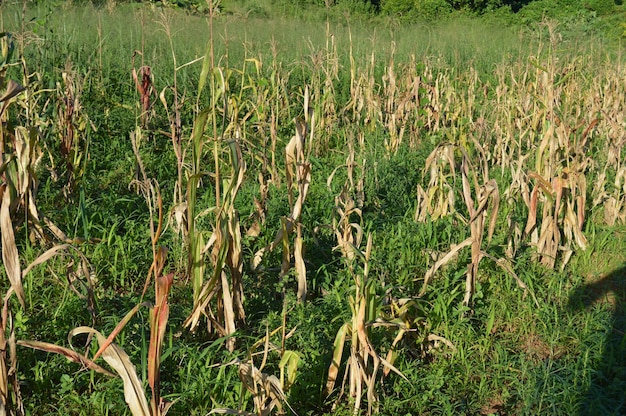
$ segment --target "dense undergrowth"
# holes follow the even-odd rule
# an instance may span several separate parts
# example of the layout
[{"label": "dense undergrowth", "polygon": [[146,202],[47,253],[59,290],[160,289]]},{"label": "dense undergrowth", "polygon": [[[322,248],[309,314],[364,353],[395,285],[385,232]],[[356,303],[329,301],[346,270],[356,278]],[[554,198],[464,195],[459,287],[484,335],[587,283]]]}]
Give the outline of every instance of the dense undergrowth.
[{"label": "dense undergrowth", "polygon": [[[623,162],[626,69],[619,40],[599,22],[584,19],[501,25],[498,17],[458,17],[437,24],[388,21],[268,19],[227,13],[206,17],[137,4],[92,6],[21,5],[0,3],[3,59],[0,75],[2,114],[2,294],[6,296],[0,366],[0,400],[16,414],[129,414],[122,378],[86,369],[90,360],[66,359],[70,346],[91,359],[102,343],[94,333],[67,338],[73,329],[88,326],[113,339],[134,365],[150,404],[146,414],[204,415],[215,409],[236,409],[245,414],[343,414],[377,412],[390,415],[455,414],[622,414],[626,406],[626,349],[624,345],[624,222],[626,218],[625,168]],[[29,268],[43,253],[46,261]]]}]

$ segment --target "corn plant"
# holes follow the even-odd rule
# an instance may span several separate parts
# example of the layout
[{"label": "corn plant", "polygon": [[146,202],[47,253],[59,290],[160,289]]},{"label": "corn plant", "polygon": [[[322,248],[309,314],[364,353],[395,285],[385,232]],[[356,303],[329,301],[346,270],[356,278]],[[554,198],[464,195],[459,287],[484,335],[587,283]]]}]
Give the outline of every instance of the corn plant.
[{"label": "corn plant", "polygon": [[[2,241],[2,256],[5,269],[13,290],[20,302],[24,307],[24,294],[21,282],[21,271],[14,233],[15,221],[13,217],[18,205],[23,201],[34,206],[33,201],[29,202],[31,194],[32,179],[28,170],[32,154],[29,150],[30,141],[25,129],[18,127],[13,134],[8,135],[2,122],[2,135],[11,139],[12,143],[7,143],[4,147],[2,155],[2,163],[1,167],[2,181],[0,185],[0,191],[2,198],[0,209]],[[7,108],[6,102],[21,91],[17,84],[9,85],[9,89],[2,97],[3,110]],[[5,153],[9,148],[10,144],[12,153]]]},{"label": "corn plant", "polygon": [[[356,64],[353,54],[352,35],[351,31],[349,32],[350,52],[350,70],[351,78],[350,89],[351,97],[345,108],[347,118],[357,125],[367,127],[373,130],[378,124],[382,118],[381,104],[377,93],[376,82],[374,74],[376,58],[375,48],[373,47],[365,68]],[[375,38],[371,38],[371,42],[375,46]]]},{"label": "corn plant", "polygon": [[[231,162],[226,166],[222,161],[222,152],[223,136],[213,137],[213,154],[215,166],[215,206],[208,209],[202,215],[212,215],[214,220],[212,233],[205,245],[202,231],[196,229],[195,223],[196,211],[196,192],[202,172],[200,164],[205,140],[204,134],[209,114],[208,109],[200,114],[196,120],[192,134],[193,173],[187,186],[189,255],[190,261],[189,268],[194,290],[194,308],[185,325],[193,329],[198,325],[201,316],[207,317],[210,332],[214,331],[223,336],[232,336],[236,330],[237,324],[245,321],[243,286],[242,282],[243,264],[241,245],[241,226],[235,204],[235,200],[246,171],[246,164],[243,158],[239,142],[240,133],[236,121],[225,127],[224,134],[232,134],[233,138],[226,142]],[[227,103],[226,81],[222,69],[216,68],[212,80],[214,100],[218,99],[215,77],[219,80],[219,93],[226,107]],[[214,270],[210,279],[204,282],[204,262],[203,257],[208,252]],[[227,347],[232,351],[235,345],[235,338],[228,338]],[[213,109],[213,127],[216,134],[216,115]],[[211,306],[212,300],[216,300],[216,306]],[[238,119],[234,113],[233,120]],[[224,107],[224,115],[228,110]]]},{"label": "corn plant", "polygon": [[[283,404],[295,414],[297,414],[287,401],[286,394],[295,381],[299,364],[301,360],[299,352],[284,349],[285,340],[293,334],[295,329],[286,334],[286,325],[283,320],[283,325],[270,332],[267,328],[266,335],[252,345],[249,349],[245,360],[236,359],[225,365],[237,365],[239,377],[243,387],[251,395],[253,400],[254,412],[248,412],[240,408],[239,410],[223,408],[215,408],[208,414],[238,414],[250,416],[266,416],[271,414],[275,408],[282,415],[285,411]],[[278,351],[280,355],[280,361],[278,365],[280,372],[279,378],[264,371],[271,353]],[[282,333],[281,346],[274,345],[271,341],[271,337],[280,332]],[[260,364],[255,358],[260,355],[261,357]],[[262,346],[262,351],[256,351]]]},{"label": "corn plant", "polygon": [[[347,182],[342,188],[341,192],[335,199],[335,213],[332,226],[337,241],[337,245],[335,249],[339,250],[344,258],[348,260],[348,266],[351,267],[362,241],[363,236],[362,221],[362,211],[356,204],[351,195],[350,187]],[[358,223],[352,222],[354,217],[359,219]]]},{"label": "corn plant", "polygon": [[61,155],[64,161],[67,178],[67,183],[64,190],[66,197],[73,195],[81,186],[80,182],[85,173],[89,147],[89,130],[92,126],[81,105],[82,83],[86,82],[72,69],[72,64],[68,61],[62,75],[63,85],[58,82],[56,87],[57,103],[57,109],[56,128],[59,139]]},{"label": "corn plant", "polygon": [[[469,153],[463,148],[459,148],[462,155],[461,167],[462,195],[469,218],[463,218],[459,212],[455,213],[470,229],[470,237],[459,243],[452,246],[450,251],[439,257],[424,276],[424,282],[418,297],[422,297],[426,292],[428,284],[438,269],[453,260],[464,247],[471,247],[470,263],[467,267],[465,290],[463,305],[470,306],[472,297],[475,291],[480,262],[484,257],[488,257],[515,279],[518,285],[526,292],[528,288],[517,276],[506,259],[498,259],[486,252],[483,248],[486,230],[487,245],[491,241],[496,225],[500,202],[500,197],[496,181],[489,178],[489,168],[485,152],[480,144],[474,140],[473,145],[477,158],[482,166],[476,167],[471,163]],[[446,162],[454,166],[454,157],[456,146],[452,146]],[[434,186],[439,187],[438,183],[434,181]]]},{"label": "corn plant", "polygon": [[[341,205],[345,206],[346,197],[353,192],[356,199],[352,201],[347,211],[351,211],[353,208],[357,208],[357,212],[360,217],[361,213],[360,210],[362,207],[365,199],[364,190],[364,183],[366,172],[367,159],[365,157],[360,164],[356,161],[356,152],[354,146],[354,138],[352,132],[348,137],[347,147],[348,146],[347,156],[345,164],[337,166],[331,173],[327,179],[327,189],[332,192],[331,185],[336,174],[341,169],[346,169],[347,178],[342,191],[342,195],[336,198],[336,210]],[[363,142],[361,142],[360,147],[361,152],[365,151]],[[347,212],[348,217],[353,212]],[[335,211],[343,215],[346,213]],[[333,229],[337,229],[336,224]]]},{"label": "corn plant", "polygon": [[422,85],[422,77],[416,72],[417,64],[413,54],[408,64],[401,66],[397,69],[394,58],[396,49],[395,41],[391,42],[389,62],[386,67],[386,71],[382,78],[381,99],[384,109],[382,122],[389,134],[389,138],[385,138],[385,145],[389,153],[395,153],[403,142],[406,132],[410,138],[410,146],[416,146],[419,139],[419,132],[422,122],[420,115],[422,100],[420,92]]},{"label": "corn plant", "polygon": [[[291,214],[283,220],[281,228],[276,234],[274,240],[270,244],[256,252],[252,261],[252,269],[258,269],[265,253],[270,252],[281,244],[283,248],[283,259],[281,273],[284,277],[289,271],[291,262],[290,258],[288,237],[296,230],[296,235],[294,243],[294,256],[295,266],[298,282],[298,298],[301,302],[305,299],[307,290],[306,269],[302,249],[303,244],[302,229],[300,218],[308,190],[311,178],[311,165],[309,158],[311,150],[315,120],[314,114],[309,105],[309,91],[307,86],[304,96],[304,107],[305,119],[296,119],[296,133],[285,148],[285,160],[286,166],[285,175],[290,206],[292,206]],[[297,198],[293,193],[297,188],[298,192]]]},{"label": "corn plant", "polygon": [[[368,279],[370,258],[372,247],[372,235],[368,234],[365,252],[352,244],[350,254],[354,260],[346,259],[350,266],[351,274],[354,280],[354,295],[350,295],[348,300],[352,316],[350,321],[343,324],[337,333],[334,343],[332,362],[329,367],[325,394],[330,395],[334,390],[342,363],[346,341],[349,345],[349,354],[344,370],[344,375],[336,402],[338,404],[344,394],[347,383],[349,397],[354,403],[354,415],[360,411],[362,402],[365,396],[367,403],[367,415],[372,414],[377,408],[378,397],[376,387],[378,380],[383,375],[383,371],[393,371],[408,381],[387,359],[383,358],[372,343],[370,336],[372,328],[376,326],[385,326],[380,306],[380,298],[376,295],[374,281]],[[363,263],[362,271],[356,271],[353,265],[357,258]]]},{"label": "corn plant", "polygon": [[32,194],[34,181],[31,164],[37,161],[37,149],[29,147],[37,138],[29,135],[26,128],[18,127],[11,131],[8,121],[8,108],[14,98],[24,91],[23,87],[15,81],[6,79],[7,70],[13,51],[13,44],[9,34],[3,32],[0,36],[0,43],[2,55],[0,65],[0,148],[0,225],[2,257],[5,272],[10,283],[9,288],[3,298],[3,306],[0,318],[0,414],[24,414],[17,374],[16,338],[12,321],[12,313],[9,302],[12,295],[16,296],[22,308],[26,307],[25,302],[20,261],[14,231],[18,224],[16,213],[19,205],[26,203],[26,211],[37,218]]},{"label": "corn plant", "polygon": [[[481,249],[483,241],[488,209],[490,210],[487,234],[487,243],[491,241],[495,229],[500,200],[497,183],[493,179],[487,180],[488,172],[484,171],[484,183],[479,185],[476,172],[470,166],[469,156],[464,151],[461,169],[463,189],[463,198],[468,210],[471,244],[471,265],[469,265],[466,280],[466,286],[463,304],[468,306],[475,289],[478,273],[478,267],[483,255]],[[476,197],[476,202],[472,196],[472,184]],[[470,175],[471,177],[473,183],[470,183]]]},{"label": "corn plant", "polygon": [[308,45],[310,53],[302,63],[304,67],[308,67],[310,72],[310,80],[311,106],[316,116],[316,122],[315,126],[319,131],[318,138],[313,146],[317,155],[328,150],[329,138],[333,130],[337,123],[337,115],[338,111],[336,99],[335,85],[338,79],[339,67],[339,57],[335,40],[335,36],[331,33],[329,23],[327,22],[325,31],[326,37],[325,47],[317,49],[309,40]]},{"label": "corn plant", "polygon": [[420,185],[417,186],[417,206],[414,219],[418,222],[424,222],[429,217],[434,220],[444,217],[454,212],[455,196],[455,189],[454,189],[456,173],[455,162],[455,152],[456,146],[452,144],[443,144],[434,149],[425,162],[424,173],[428,172],[430,177],[426,190]]},{"label": "corn plant", "polygon": [[[237,193],[244,177],[246,166],[243,160],[239,143],[232,139],[229,143],[231,162],[231,171],[220,169],[224,192],[221,200],[215,200],[219,205],[210,209],[215,217],[211,235],[205,245],[201,232],[196,231],[195,239],[196,254],[192,254],[192,259],[198,259],[199,264],[194,264],[192,269],[195,286],[204,272],[203,257],[207,252],[213,267],[212,275],[206,282],[200,281],[201,285],[194,302],[194,308],[184,325],[194,329],[198,324],[202,315],[208,319],[208,327],[211,332],[215,331],[221,336],[232,336],[237,328],[237,322],[245,321],[245,311],[243,305],[243,286],[242,282],[243,262],[241,247],[241,228],[237,211],[234,204]],[[227,347],[232,351],[235,345],[235,338],[228,338]],[[211,306],[212,300],[216,300],[216,306]]]}]

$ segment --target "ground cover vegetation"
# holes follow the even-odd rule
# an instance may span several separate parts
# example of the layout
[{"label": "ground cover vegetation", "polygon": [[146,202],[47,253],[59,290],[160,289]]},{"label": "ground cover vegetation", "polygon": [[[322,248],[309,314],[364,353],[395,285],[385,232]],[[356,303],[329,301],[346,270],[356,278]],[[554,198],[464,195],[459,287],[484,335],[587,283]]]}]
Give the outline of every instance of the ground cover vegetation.
[{"label": "ground cover vegetation", "polygon": [[[257,16],[246,3],[171,8],[158,4],[16,4],[0,3],[0,213],[1,249],[0,414],[66,415],[349,414],[429,415],[446,414],[623,414],[626,408],[625,275],[626,168],[621,158],[626,137],[626,76],[618,29],[624,8],[611,4],[606,20],[589,6],[560,20],[537,19],[515,23],[496,9],[511,2],[442,2],[455,9],[495,9],[490,17],[461,14],[441,22],[407,21],[382,12],[391,2],[375,3],[378,17],[346,13],[309,19]],[[321,4],[320,11],[337,7],[340,2]]]}]

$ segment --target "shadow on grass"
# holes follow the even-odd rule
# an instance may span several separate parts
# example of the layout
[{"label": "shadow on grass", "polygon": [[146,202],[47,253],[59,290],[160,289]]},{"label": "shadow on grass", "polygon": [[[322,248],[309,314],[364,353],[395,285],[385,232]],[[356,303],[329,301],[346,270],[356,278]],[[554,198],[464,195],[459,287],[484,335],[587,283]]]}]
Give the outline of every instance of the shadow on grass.
[{"label": "shadow on grass", "polygon": [[569,305],[572,310],[577,311],[587,310],[602,302],[610,305],[613,311],[610,329],[605,338],[601,361],[591,371],[591,378],[589,386],[581,400],[578,414],[581,416],[585,415],[626,415],[626,264],[622,266],[609,274],[593,282],[585,284],[575,289],[569,299]]}]

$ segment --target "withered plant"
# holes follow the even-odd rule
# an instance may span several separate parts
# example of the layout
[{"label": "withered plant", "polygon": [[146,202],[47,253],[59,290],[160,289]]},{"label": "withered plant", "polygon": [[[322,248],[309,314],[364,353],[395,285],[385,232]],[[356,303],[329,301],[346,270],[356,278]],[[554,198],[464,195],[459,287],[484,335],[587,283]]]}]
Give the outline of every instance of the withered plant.
[{"label": "withered plant", "polygon": [[72,63],[68,61],[62,74],[63,84],[57,83],[56,89],[57,103],[56,132],[59,138],[60,152],[65,165],[67,180],[64,190],[65,196],[69,198],[82,187],[81,182],[86,170],[87,160],[89,156],[89,139],[90,129],[96,130],[89,120],[81,105],[81,97],[84,80],[73,68]]},{"label": "withered plant", "polygon": [[[194,286],[194,309],[184,324],[191,329],[195,329],[203,315],[207,318],[209,332],[214,332],[221,336],[229,336],[226,347],[232,351],[235,346],[235,340],[232,336],[237,328],[237,324],[245,322],[244,298],[242,276],[243,271],[242,236],[238,212],[235,207],[235,198],[244,178],[246,167],[238,140],[234,138],[227,142],[230,153],[230,167],[222,166],[216,179],[221,180],[223,185],[219,200],[216,194],[216,206],[210,208],[200,215],[210,215],[213,219],[213,228],[210,236],[205,244],[202,232],[194,227],[189,229],[189,235],[192,242],[190,254],[190,267],[192,282]],[[208,254],[213,270],[208,280],[204,281],[204,258]],[[202,140],[202,132],[194,128],[194,140]],[[197,181],[190,181],[188,188],[190,195],[195,192],[192,187],[197,186]],[[196,201],[193,196],[188,201]]]},{"label": "withered plant", "polygon": [[[472,297],[475,291],[480,261],[487,256],[514,278],[520,287],[527,291],[527,286],[519,279],[506,259],[498,259],[487,253],[483,247],[486,238],[488,245],[491,241],[496,225],[500,202],[498,186],[495,180],[489,178],[489,167],[485,151],[477,141],[473,139],[472,144],[474,157],[479,161],[479,166],[473,165],[469,154],[465,148],[450,144],[446,149],[444,163],[454,169],[456,151],[461,152],[461,161],[462,197],[467,209],[468,218],[464,218],[459,212],[455,212],[457,218],[470,229],[470,237],[452,246],[450,251],[440,256],[424,276],[423,286],[418,296],[422,297],[426,292],[428,284],[438,269],[453,260],[464,247],[471,247],[471,255],[466,275],[465,295],[463,301],[463,305],[470,306]],[[425,195],[440,193],[440,170],[431,168],[431,183],[434,188],[423,191]],[[449,185],[449,200],[454,200],[454,189]],[[438,147],[431,155],[431,159],[435,155],[439,155],[441,151]],[[440,211],[432,210],[433,214],[439,215]],[[442,205],[447,209],[449,205]],[[447,183],[444,179],[441,183]],[[422,209],[427,213],[428,209]]]},{"label": "withered plant", "polygon": [[[533,61],[534,71],[531,86],[539,102],[539,111],[533,115],[535,125],[541,128],[535,153],[534,168],[528,167],[523,197],[528,209],[528,217],[524,231],[524,235],[530,238],[530,243],[536,247],[537,261],[550,268],[554,268],[559,258],[562,269],[568,263],[576,247],[583,250],[587,249],[587,240],[582,232],[587,212],[587,175],[594,167],[595,161],[587,155],[590,135],[598,120],[591,119],[584,130],[577,132],[587,122],[577,117],[583,117],[570,110],[578,105],[572,100],[581,93],[579,85],[568,80],[572,75],[559,79],[559,63],[553,52],[560,38],[552,25],[547,24],[550,35],[548,50],[543,62]],[[572,125],[579,126],[572,129]],[[530,184],[531,179],[535,185]]]},{"label": "withered plant", "polygon": [[434,220],[447,216],[455,211],[455,180],[456,176],[455,157],[456,146],[453,144],[441,144],[434,149],[426,160],[424,168],[424,173],[429,172],[429,182],[426,190],[420,185],[417,186],[417,206],[414,218],[416,222],[423,222],[430,218]]},{"label": "withered plant", "polygon": [[[169,315],[169,307],[168,298],[174,277],[173,273],[163,275],[167,250],[157,246],[163,227],[163,209],[158,184],[146,177],[140,157],[136,153],[143,177],[139,184],[150,210],[150,225],[153,254],[153,262],[148,272],[144,288],[144,294],[150,282],[154,279],[154,305],[144,301],[131,309],[107,337],[93,327],[81,326],[71,330],[68,336],[69,348],[42,341],[20,340],[17,345],[59,354],[74,362],[81,364],[83,368],[95,371],[108,376],[116,375],[97,364],[96,360],[101,356],[123,381],[125,400],[133,416],[165,416],[172,404],[160,397],[160,364],[163,342]],[[137,374],[136,369],[125,351],[114,343],[115,339],[142,306],[150,307],[150,337],[148,353],[148,381],[151,391],[151,399],[148,403],[142,383]],[[84,353],[77,352],[72,343],[73,338],[79,335],[88,335]],[[90,343],[95,335],[99,348],[90,359],[88,355]],[[54,253],[50,249],[46,254],[51,257]]]},{"label": "withered plant", "polygon": [[[143,64],[143,55],[139,51],[135,51],[132,57],[133,64],[132,75],[135,85],[140,97],[140,107],[141,111],[140,116],[140,125],[142,129],[148,128],[148,124],[150,113],[152,106],[151,98],[154,93],[154,88],[152,70],[150,66]],[[142,64],[137,71],[135,67],[134,61],[137,54],[141,54],[142,56]]]},{"label": "withered plant", "polygon": [[16,341],[10,299],[15,294],[21,307],[25,309],[25,299],[22,281],[22,271],[15,236],[15,230],[19,224],[17,212],[21,207],[26,213],[25,218],[31,218],[38,225],[38,215],[35,203],[36,179],[34,175],[34,167],[40,159],[41,151],[38,147],[38,130],[19,126],[11,129],[9,121],[9,106],[25,89],[19,83],[7,78],[7,72],[14,49],[10,33],[1,33],[0,41],[0,119],[0,223],[2,262],[9,283],[7,293],[3,296],[2,309],[0,316],[0,414],[24,414],[17,371]]},{"label": "withered plant", "polygon": [[[245,360],[236,359],[225,365],[237,365],[239,378],[243,386],[252,397],[255,412],[248,412],[242,409],[215,408],[208,414],[239,414],[249,416],[266,416],[271,414],[276,408],[280,415],[285,413],[284,405],[297,415],[296,411],[291,407],[287,400],[286,394],[295,381],[301,359],[300,355],[297,351],[284,349],[285,341],[294,333],[295,328],[286,334],[286,325],[283,321],[283,325],[271,332],[267,328],[265,336],[253,344],[249,349]],[[278,352],[280,356],[280,361],[278,365],[280,372],[280,378],[269,374],[264,371],[271,353]],[[280,346],[274,345],[270,338],[278,333],[282,333]],[[261,360],[259,364],[257,358],[260,354]],[[257,350],[262,347],[261,351]]]},{"label": "withered plant", "polygon": [[[296,234],[293,252],[296,273],[298,281],[298,289],[297,296],[300,301],[305,299],[307,290],[306,269],[302,249],[303,245],[302,228],[300,220],[302,210],[308,191],[311,179],[311,164],[309,160],[312,144],[315,121],[314,111],[309,107],[309,91],[307,86],[304,96],[304,120],[296,118],[296,133],[285,148],[285,161],[286,165],[285,174],[289,203],[292,208],[290,216],[283,218],[281,229],[277,232],[273,241],[269,244],[256,252],[251,265],[254,270],[258,269],[265,253],[270,252],[281,244],[283,248],[283,258],[281,270],[281,277],[287,275],[291,267],[291,259],[289,237],[295,230]],[[294,194],[294,189],[298,191],[297,198]]]},{"label": "withered plant", "polygon": [[[235,347],[235,339],[233,335],[238,325],[245,322],[244,298],[242,277],[243,267],[241,227],[235,201],[246,171],[246,164],[243,158],[240,143],[240,131],[236,106],[229,114],[227,80],[222,68],[215,68],[210,74],[212,104],[200,113],[196,119],[191,137],[192,157],[192,167],[187,186],[187,236],[189,243],[189,264],[188,269],[194,292],[194,309],[184,324],[192,329],[196,328],[202,316],[206,317],[209,332],[213,332],[221,336],[228,336],[227,348],[232,351]],[[215,205],[201,212],[196,205],[196,193],[205,171],[201,165],[204,145],[210,141],[213,145]],[[212,220],[212,228],[210,236],[206,242],[202,231],[196,225],[196,217],[209,216]],[[217,131],[217,108],[221,101],[224,118],[222,132]],[[210,278],[204,281],[205,258],[208,254],[213,269]],[[208,53],[205,57],[205,65],[210,65],[211,58]],[[211,117],[212,131],[206,132]],[[224,161],[224,154],[228,155],[228,162]],[[230,122],[225,121],[228,113],[230,117]],[[212,133],[209,140],[205,136]]]},{"label": "withered plant", "polygon": [[[354,404],[354,414],[358,414],[361,408],[363,399],[367,400],[367,415],[377,412],[378,400],[377,386],[385,373],[392,371],[408,381],[404,375],[389,361],[381,355],[371,340],[371,330],[377,326],[394,328],[398,326],[390,324],[384,320],[385,316],[380,305],[381,298],[376,294],[374,281],[368,278],[373,239],[371,234],[368,234],[365,251],[352,244],[348,244],[350,251],[345,253],[345,258],[351,274],[354,280],[354,294],[349,296],[348,300],[352,316],[350,321],[343,324],[338,331],[334,342],[332,362],[329,367],[325,394],[330,395],[334,392],[340,369],[344,368],[344,375],[335,404],[339,403],[343,396],[347,385],[349,398]],[[343,359],[346,341],[349,345],[349,354],[344,367]],[[355,267],[358,261],[362,262],[362,269]],[[355,241],[361,237],[355,235],[351,239]],[[398,333],[394,346],[399,340]],[[390,359],[396,358],[391,354]]]},{"label": "withered plant", "polygon": [[[374,46],[365,66],[357,65],[353,53],[353,43],[351,30],[349,36],[350,73],[351,77],[350,86],[350,100],[347,104],[344,110],[347,119],[356,125],[366,127],[371,130],[375,129],[382,119],[381,99],[378,95],[376,81],[374,73],[375,69],[376,55]],[[375,36],[370,39],[372,46],[377,45]]]},{"label": "withered plant", "polygon": [[[181,113],[184,102],[184,96],[182,96],[178,88],[178,71],[180,70],[175,52],[173,48],[173,36],[171,19],[171,15],[166,12],[161,12],[159,23],[170,43],[173,63],[173,72],[172,85],[163,88],[159,94],[159,98],[166,111],[170,129],[169,132],[160,131],[172,140],[172,146],[177,162],[177,178],[174,189],[174,206],[181,204],[183,207],[185,203],[184,196],[184,168],[186,148],[183,137]],[[142,94],[142,106],[145,99]],[[200,89],[203,83],[201,78],[200,85]],[[172,95],[170,99],[168,93]],[[203,70],[204,78],[206,75]]]}]

